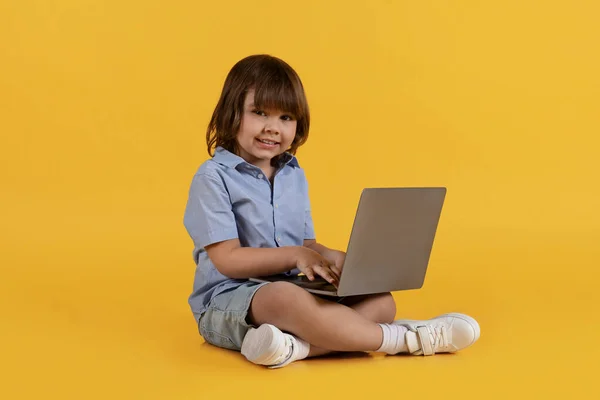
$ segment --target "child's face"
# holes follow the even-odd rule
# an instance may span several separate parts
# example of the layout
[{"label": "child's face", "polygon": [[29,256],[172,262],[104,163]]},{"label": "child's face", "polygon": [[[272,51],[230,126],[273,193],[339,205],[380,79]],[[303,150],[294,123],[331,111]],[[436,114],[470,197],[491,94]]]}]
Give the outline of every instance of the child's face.
[{"label": "child's face", "polygon": [[[254,106],[254,90],[250,90],[246,96],[241,123],[237,136],[237,140],[240,154],[238,154],[248,162],[261,168],[269,168],[270,164],[272,158],[286,151],[292,143],[296,133],[297,122],[291,114],[275,110],[265,110],[259,109]],[[264,141],[271,142],[266,144]]]}]

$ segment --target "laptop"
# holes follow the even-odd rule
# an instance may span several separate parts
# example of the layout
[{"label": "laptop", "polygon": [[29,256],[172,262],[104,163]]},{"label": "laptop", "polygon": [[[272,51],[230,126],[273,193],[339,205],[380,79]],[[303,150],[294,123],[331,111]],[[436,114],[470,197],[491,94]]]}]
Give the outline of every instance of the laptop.
[{"label": "laptop", "polygon": [[415,289],[421,288],[423,285],[447,189],[443,187],[429,187],[427,188],[365,188],[361,195],[347,248],[345,261],[337,288],[320,277],[311,282],[305,275],[293,276],[281,275],[253,278],[250,281],[263,282],[288,281],[304,288],[311,293],[327,296],[340,297]]}]

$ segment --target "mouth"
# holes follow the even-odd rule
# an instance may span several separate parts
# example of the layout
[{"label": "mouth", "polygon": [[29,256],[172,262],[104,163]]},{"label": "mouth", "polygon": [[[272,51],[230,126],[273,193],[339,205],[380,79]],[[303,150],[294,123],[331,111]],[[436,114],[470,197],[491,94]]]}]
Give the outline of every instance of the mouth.
[{"label": "mouth", "polygon": [[265,146],[272,147],[279,145],[279,142],[274,141],[266,139],[257,139],[259,138],[255,139],[261,144]]}]

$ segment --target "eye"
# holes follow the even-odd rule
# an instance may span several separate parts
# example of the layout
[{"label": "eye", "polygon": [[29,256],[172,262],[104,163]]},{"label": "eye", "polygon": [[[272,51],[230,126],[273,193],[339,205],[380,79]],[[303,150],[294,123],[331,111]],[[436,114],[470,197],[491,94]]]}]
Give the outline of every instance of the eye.
[{"label": "eye", "polygon": [[287,121],[293,121],[294,119],[295,118],[289,115],[282,115],[281,118],[282,120]]},{"label": "eye", "polygon": [[252,112],[260,116],[266,116],[266,113],[264,111],[260,110],[256,110],[252,111]]}]

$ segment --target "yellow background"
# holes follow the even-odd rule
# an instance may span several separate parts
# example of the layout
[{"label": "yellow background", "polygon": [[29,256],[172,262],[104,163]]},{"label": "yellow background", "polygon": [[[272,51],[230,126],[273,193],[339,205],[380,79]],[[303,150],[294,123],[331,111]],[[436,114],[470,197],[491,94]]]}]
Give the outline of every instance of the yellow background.
[{"label": "yellow background", "polygon": [[[392,1],[182,1],[0,0],[0,219],[1,223],[0,282],[0,398],[91,398],[170,399],[265,398],[352,396],[442,398],[598,397],[598,269],[600,229],[599,153],[600,111],[600,8],[596,1]],[[238,60],[253,53],[269,53],[289,61],[304,81],[313,117],[309,141],[297,154],[308,175],[318,240],[332,247],[344,248],[362,187],[446,185],[448,194],[424,289],[396,294],[399,317],[428,318],[447,311],[467,312],[481,321],[482,335],[477,345],[455,356],[342,358],[306,361],[275,372],[251,365],[238,354],[202,344],[186,302],[193,279],[192,244],[181,223],[189,185],[197,166],[207,158],[203,133],[228,70]]]}]

